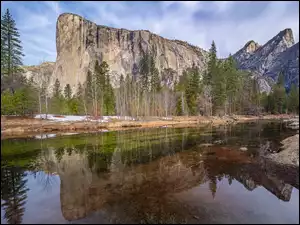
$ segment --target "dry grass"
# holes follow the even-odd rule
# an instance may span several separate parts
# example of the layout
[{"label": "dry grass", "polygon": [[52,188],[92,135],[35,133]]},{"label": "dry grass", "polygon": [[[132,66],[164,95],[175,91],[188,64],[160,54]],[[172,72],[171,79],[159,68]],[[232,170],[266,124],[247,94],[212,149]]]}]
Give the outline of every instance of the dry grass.
[{"label": "dry grass", "polygon": [[145,121],[120,121],[115,120],[107,123],[92,122],[88,121],[72,122],[56,122],[40,119],[35,119],[27,117],[7,117],[1,116],[1,139],[9,138],[17,136],[29,136],[36,133],[59,132],[67,132],[71,131],[82,132],[99,131],[102,129],[115,130],[132,129],[156,127],[196,127],[209,124],[214,125],[219,125],[231,123],[236,123],[252,121],[263,119],[287,119],[294,116],[288,115],[268,115],[263,117],[253,116],[245,116],[223,117],[189,116],[191,117],[183,116],[170,117],[173,119],[171,120],[166,120],[162,118],[156,117],[145,118]]}]

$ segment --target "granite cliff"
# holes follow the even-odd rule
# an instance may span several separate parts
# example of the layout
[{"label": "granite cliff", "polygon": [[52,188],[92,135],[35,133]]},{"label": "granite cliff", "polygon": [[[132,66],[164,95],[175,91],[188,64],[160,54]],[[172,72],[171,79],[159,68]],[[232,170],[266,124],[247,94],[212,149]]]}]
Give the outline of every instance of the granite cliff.
[{"label": "granite cliff", "polygon": [[243,48],[233,55],[236,61],[239,68],[243,70],[247,70],[252,72],[259,80],[261,89],[268,92],[270,91],[270,87],[273,83],[277,81],[278,76],[279,72],[283,71],[285,78],[286,86],[290,86],[291,83],[299,84],[299,41],[296,45],[294,42],[293,34],[291,29],[286,29],[281,31],[274,37],[265,44],[261,46],[257,43],[253,41],[249,41]]},{"label": "granite cliff", "polygon": [[[171,40],[161,37],[146,30],[137,30],[133,31],[108,27],[99,25],[87,20],[80,16],[68,13],[63,13],[58,18],[56,28],[56,38],[57,56],[56,63],[47,63],[47,72],[52,71],[49,88],[53,85],[57,78],[60,82],[62,87],[69,83],[75,92],[78,83],[85,83],[87,72],[89,70],[93,71],[95,62],[103,60],[109,64],[111,81],[113,86],[117,88],[121,73],[125,76],[128,74],[138,77],[138,65],[141,58],[144,53],[149,52],[153,53],[157,67],[160,73],[165,69],[170,68],[176,72],[173,82],[181,75],[183,70],[189,67],[194,63],[203,71],[206,67],[208,58],[208,52],[200,48],[178,40]],[[245,46],[233,55],[240,69],[251,71],[253,76],[258,78],[261,90],[268,92],[271,90],[271,85],[276,82],[279,71],[284,71],[286,83],[288,87],[292,83],[299,84],[299,43],[295,44],[291,29],[286,29],[278,33],[278,34],[262,46],[252,40],[245,44]],[[46,66],[42,64],[41,66],[25,68],[27,77],[37,74],[38,68]]]},{"label": "granite cliff", "polygon": [[171,68],[177,72],[176,80],[184,69],[191,66],[194,63],[203,69],[206,64],[208,52],[184,42],[175,40],[169,40],[161,37],[146,30],[141,30],[131,31],[124,29],[119,29],[96,25],[96,24],[74,14],[65,13],[60,15],[57,22],[56,33],[57,58],[51,81],[52,85],[57,77],[60,81],[61,85],[63,86],[69,83],[74,90],[77,86],[77,84],[85,81],[88,69],[92,70],[96,60],[104,60],[110,65],[112,86],[117,87],[121,73],[125,76],[128,74],[138,75],[137,66],[143,54],[149,51],[154,55],[156,66],[160,72],[164,69]]}]

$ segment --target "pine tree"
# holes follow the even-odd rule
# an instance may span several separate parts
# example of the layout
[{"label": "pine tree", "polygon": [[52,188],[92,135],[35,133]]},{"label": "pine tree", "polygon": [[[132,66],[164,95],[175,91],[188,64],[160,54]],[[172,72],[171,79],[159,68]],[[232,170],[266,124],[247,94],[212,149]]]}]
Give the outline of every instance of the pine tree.
[{"label": "pine tree", "polygon": [[56,79],[54,84],[53,91],[53,96],[51,100],[51,109],[52,113],[62,113],[66,111],[65,109],[64,111],[65,106],[63,102],[63,97],[61,93],[61,89],[59,80],[57,79]]},{"label": "pine tree", "polygon": [[174,89],[177,94],[176,105],[176,115],[180,116],[188,114],[187,113],[187,106],[186,97],[185,95],[189,80],[189,78],[187,70],[184,70],[181,77],[180,76],[179,81],[175,86],[174,84]]},{"label": "pine tree", "polygon": [[83,113],[87,113],[85,97],[84,89],[80,82],[79,81],[77,90],[74,100],[75,98],[78,105],[78,112],[81,116]]},{"label": "pine tree", "polygon": [[86,103],[87,106],[86,107],[88,112],[91,112],[92,109],[91,108],[92,103],[93,99],[93,95],[92,82],[92,74],[90,70],[88,70],[86,81],[84,87],[85,88],[84,92],[84,96]]},{"label": "pine tree", "polygon": [[154,67],[152,72],[151,79],[151,90],[157,92],[159,92],[161,89],[159,74],[159,73],[158,69]]},{"label": "pine tree", "polygon": [[226,80],[223,68],[224,68],[224,66],[222,62],[217,62],[217,64],[213,71],[211,80],[212,90],[213,111],[214,114],[220,114],[224,109],[224,104],[226,100]]},{"label": "pine tree", "polygon": [[55,82],[53,90],[53,95],[56,97],[60,97],[61,93],[60,83],[58,79],[56,79]]},{"label": "pine tree", "polygon": [[143,92],[147,91],[148,89],[148,83],[150,75],[151,65],[151,61],[152,61],[151,57],[149,53],[144,53],[142,58],[141,59],[139,63],[139,70],[141,77],[139,82],[141,86]]},{"label": "pine tree", "polygon": [[13,115],[15,111],[15,107],[13,97],[14,99],[14,95],[8,90],[6,90],[1,93],[1,115]]},{"label": "pine tree", "polygon": [[196,115],[197,113],[197,101],[198,95],[200,92],[200,75],[199,70],[194,64],[193,66],[190,70],[189,68],[188,77],[188,83],[187,87],[185,91],[186,99],[188,108],[191,115]]},{"label": "pine tree", "polygon": [[274,112],[277,113],[282,113],[284,112],[284,108],[286,104],[286,94],[284,84],[284,75],[281,71],[279,74],[277,83],[275,84],[273,88],[273,92],[272,94],[275,101],[275,105]]},{"label": "pine tree", "polygon": [[241,85],[241,79],[240,74],[237,69],[233,58],[230,53],[229,58],[225,61],[225,65],[224,71],[225,69],[226,84],[226,92],[229,105],[229,113],[231,114],[235,109],[236,96]]},{"label": "pine tree", "polygon": [[115,97],[113,89],[111,84],[110,82],[109,75],[107,72],[106,77],[105,94],[105,99],[104,101],[106,110],[106,114],[109,115],[114,115],[115,113]]},{"label": "pine tree", "polygon": [[209,58],[207,70],[205,74],[204,73],[203,81],[205,85],[211,85],[212,83],[212,79],[215,73],[216,73],[217,67],[217,52],[215,42],[213,41],[209,50]]},{"label": "pine tree", "polygon": [[16,82],[17,77],[17,73],[22,71],[21,64],[22,66],[22,58],[24,55],[22,52],[22,48],[19,33],[14,20],[8,9],[7,9],[5,14],[2,16],[1,23],[1,78],[2,82],[7,82],[13,92],[15,91],[14,85],[17,81]]},{"label": "pine tree", "polygon": [[298,113],[299,115],[299,87],[298,87],[294,84],[292,84],[291,87],[291,89],[288,96],[288,110],[294,113]]},{"label": "pine tree", "polygon": [[72,96],[72,91],[70,85],[71,84],[67,84],[64,89],[64,97],[68,100],[70,100]]}]

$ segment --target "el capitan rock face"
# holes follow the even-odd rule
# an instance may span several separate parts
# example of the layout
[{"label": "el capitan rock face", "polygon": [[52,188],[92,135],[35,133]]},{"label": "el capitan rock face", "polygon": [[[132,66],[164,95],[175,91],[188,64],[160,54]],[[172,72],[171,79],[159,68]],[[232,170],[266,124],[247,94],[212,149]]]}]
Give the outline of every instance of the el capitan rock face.
[{"label": "el capitan rock face", "polygon": [[[47,70],[53,70],[50,81],[50,90],[56,79],[59,79],[62,89],[66,84],[70,84],[73,92],[77,89],[78,82],[82,84],[85,82],[88,70],[93,71],[94,65],[96,61],[106,61],[110,68],[110,77],[113,87],[117,87],[121,74],[138,77],[138,64],[143,54],[148,51],[153,52],[157,68],[161,76],[162,69],[172,68],[176,73],[172,83],[183,73],[181,72],[195,63],[202,71],[206,69],[208,58],[208,52],[202,49],[179,40],[169,40],[145,30],[138,30],[132,31],[124,29],[120,29],[97,25],[77,15],[68,13],[60,14],[57,23],[56,35],[57,57],[56,62],[49,65]],[[262,46],[252,40],[245,44],[245,46],[233,55],[238,65],[239,69],[251,71],[253,76],[258,78],[259,84],[262,91],[270,92],[272,84],[276,81],[280,71],[284,71],[285,81],[288,87],[292,83],[299,84],[299,43],[295,44],[291,29],[286,29],[278,33],[278,34]],[[36,73],[36,67],[26,67],[27,71],[26,77]]]},{"label": "el capitan rock face", "polygon": [[176,79],[181,75],[183,70],[195,63],[201,69],[205,69],[208,56],[208,52],[184,42],[175,40],[169,40],[145,30],[130,31],[125,29],[119,29],[102,26],[97,25],[77,15],[66,13],[60,15],[57,22],[56,38],[57,52],[57,58],[51,81],[52,85],[57,77],[60,81],[62,87],[69,83],[73,89],[76,89],[78,83],[84,83],[89,69],[92,71],[96,60],[103,60],[107,62],[110,67],[112,85],[116,87],[122,73],[125,77],[128,73],[136,77],[138,70],[138,65],[143,53],[150,51],[154,54],[156,65],[160,73],[164,69],[171,68],[177,72]]}]

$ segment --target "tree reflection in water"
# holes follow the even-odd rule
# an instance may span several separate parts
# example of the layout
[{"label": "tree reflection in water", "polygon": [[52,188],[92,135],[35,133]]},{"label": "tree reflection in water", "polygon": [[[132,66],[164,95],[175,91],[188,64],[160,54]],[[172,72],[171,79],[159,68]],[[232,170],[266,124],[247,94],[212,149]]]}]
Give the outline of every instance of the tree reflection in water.
[{"label": "tree reflection in water", "polygon": [[1,205],[4,212],[4,217],[8,224],[19,224],[22,222],[22,218],[24,214],[25,209],[25,205],[27,197],[27,191],[29,190],[26,185],[27,180],[25,179],[26,175],[24,171],[20,168],[12,167],[7,167],[2,165],[1,172]]},{"label": "tree reflection in water", "polygon": [[[113,132],[93,136],[89,135],[81,136],[80,144],[76,142],[77,138],[71,138],[64,142],[62,146],[50,147],[57,143],[45,142],[40,153],[33,161],[29,169],[36,174],[37,179],[44,187],[44,191],[49,191],[52,185],[56,185],[52,179],[54,174],[58,174],[61,180],[60,189],[61,210],[64,217],[70,221],[87,217],[91,212],[102,210],[117,212],[118,217],[122,219],[121,210],[125,212],[124,218],[129,218],[136,222],[143,223],[184,223],[188,220],[185,216],[193,209],[185,208],[179,203],[171,199],[170,195],[188,190],[203,184],[207,184],[213,198],[218,198],[218,183],[227,178],[229,186],[235,180],[243,184],[247,190],[252,191],[258,186],[262,186],[282,200],[289,201],[293,185],[298,187],[293,177],[282,176],[273,173],[262,163],[251,157],[251,155],[259,155],[259,146],[272,140],[264,130],[269,131],[269,127],[260,126],[259,128],[247,129],[242,128],[234,129],[228,126],[222,129],[214,129],[204,130],[198,129],[156,129],[122,132]],[[240,145],[248,147],[250,153],[239,151]],[[226,140],[220,144],[207,147],[217,140]],[[272,134],[277,138],[278,134]]]}]

